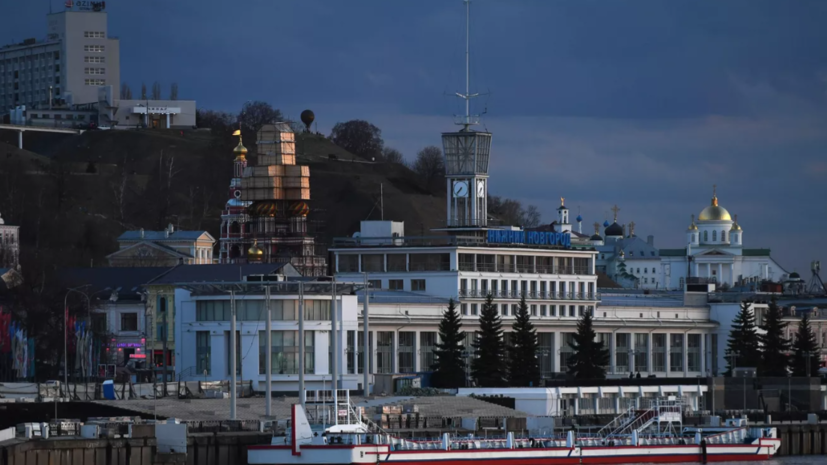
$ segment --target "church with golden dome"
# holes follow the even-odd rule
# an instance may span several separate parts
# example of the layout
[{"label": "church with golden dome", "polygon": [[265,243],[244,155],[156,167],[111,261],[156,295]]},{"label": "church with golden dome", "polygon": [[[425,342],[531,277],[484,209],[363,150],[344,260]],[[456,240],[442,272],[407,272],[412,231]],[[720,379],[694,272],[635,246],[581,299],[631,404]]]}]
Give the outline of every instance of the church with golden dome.
[{"label": "church with golden dome", "polygon": [[692,214],[684,237],[685,247],[672,249],[656,248],[652,235],[645,240],[635,236],[634,223],[621,225],[617,221],[618,206],[614,208],[616,220],[611,224],[605,222],[602,236],[596,223],[595,235],[589,239],[598,251],[597,269],[625,287],[678,290],[683,289],[688,278],[706,278],[725,288],[749,285],[769,280],[776,282],[785,278],[788,272],[770,256],[770,250],[765,248],[746,248],[743,239],[743,230],[737,217],[720,204],[715,185],[710,202],[698,215]]},{"label": "church with golden dome", "polygon": [[295,134],[288,123],[265,124],[257,133],[256,150],[257,166],[248,166],[247,157],[248,149],[243,145],[240,130],[235,132],[240,141],[234,152],[234,175],[230,183],[230,195],[222,214],[219,259],[221,263],[291,263],[303,276],[324,276],[327,272],[326,258],[316,255],[315,238],[308,232],[308,217],[310,213],[310,167],[296,164]]}]

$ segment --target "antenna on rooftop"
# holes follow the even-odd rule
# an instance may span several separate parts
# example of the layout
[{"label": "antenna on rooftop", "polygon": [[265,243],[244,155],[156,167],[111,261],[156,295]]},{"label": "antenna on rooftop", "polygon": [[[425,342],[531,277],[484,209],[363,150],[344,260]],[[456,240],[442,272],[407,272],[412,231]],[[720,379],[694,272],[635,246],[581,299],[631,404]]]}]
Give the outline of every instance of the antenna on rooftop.
[{"label": "antenna on rooftop", "polygon": [[470,4],[471,0],[463,0],[466,6],[466,45],[465,56],[466,68],[465,93],[456,92],[456,96],[465,100],[465,115],[461,117],[457,118],[456,124],[463,125],[466,131],[472,125],[479,124],[479,115],[471,115],[470,108],[470,100],[481,95],[478,93],[471,93],[470,90]]}]

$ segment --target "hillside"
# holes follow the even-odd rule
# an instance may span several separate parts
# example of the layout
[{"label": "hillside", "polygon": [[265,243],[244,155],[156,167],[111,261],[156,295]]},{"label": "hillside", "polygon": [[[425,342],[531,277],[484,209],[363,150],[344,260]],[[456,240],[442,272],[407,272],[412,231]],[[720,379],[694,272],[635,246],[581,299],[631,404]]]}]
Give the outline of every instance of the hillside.
[{"label": "hillside", "polygon": [[[218,238],[220,212],[227,198],[232,166],[234,139],[225,136],[215,137],[206,131],[143,130],[139,131],[93,131],[78,135],[47,136],[40,138],[33,132],[24,142],[25,147],[37,147],[41,154],[18,150],[0,142],[0,211],[8,223],[21,225],[23,245],[32,258],[60,265],[86,266],[103,263],[105,255],[116,249],[116,237],[126,229],[160,229],[170,222],[184,229],[205,229]],[[334,237],[347,236],[356,231],[360,220],[381,218],[379,203],[380,186],[384,193],[384,219],[406,222],[408,233],[417,234],[443,224],[445,215],[444,192],[433,193],[422,187],[414,173],[404,166],[365,160],[334,145],[321,136],[303,134],[297,144],[298,162],[311,166],[311,217],[320,243],[327,246]],[[44,167],[37,174],[17,163],[2,162],[3,152],[11,154],[6,158]],[[255,163],[255,144],[245,138],[245,144],[251,151],[251,163]]]}]

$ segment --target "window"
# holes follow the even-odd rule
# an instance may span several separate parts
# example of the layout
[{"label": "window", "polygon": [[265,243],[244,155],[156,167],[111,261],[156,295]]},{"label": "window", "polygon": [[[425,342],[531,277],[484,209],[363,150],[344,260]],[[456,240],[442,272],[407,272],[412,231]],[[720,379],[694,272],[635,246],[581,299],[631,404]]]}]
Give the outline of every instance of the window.
[{"label": "window", "polygon": [[304,305],[305,320],[322,321],[330,321],[330,300],[305,300]]},{"label": "window", "polygon": [[476,304],[471,304],[471,315],[475,315],[474,316],[478,315],[478,304],[474,303]]},{"label": "window", "polygon": [[211,339],[209,331],[196,331],[196,366],[197,374],[202,375],[209,375],[211,371],[210,357],[211,353]]},{"label": "window", "polygon": [[[196,302],[196,321],[229,321],[231,316],[231,302],[227,300],[202,300]],[[237,321],[260,321],[264,319],[264,300],[236,300]],[[291,300],[275,300],[270,301],[272,320],[297,320],[297,301]],[[305,315],[317,315],[320,311],[324,319],[329,319],[329,301],[309,301],[305,300]],[[316,307],[321,306],[321,311]],[[320,302],[318,304],[311,302]]]},{"label": "window", "polygon": [[85,68],[85,74],[88,75],[102,75],[106,74],[106,72],[105,68]]},{"label": "window", "polygon": [[402,373],[412,373],[415,371],[414,362],[414,345],[416,334],[415,332],[405,332],[399,331],[398,352],[398,367],[397,372]]},{"label": "window", "polygon": [[389,283],[388,288],[391,290],[402,290],[404,289],[403,284],[403,280],[399,279],[392,279],[387,282]]},{"label": "window", "polygon": [[436,253],[432,254],[409,254],[409,265],[410,271],[449,271],[450,267],[450,255],[446,253]]},{"label": "window", "polygon": [[375,289],[381,289],[382,287],[382,281],[380,280],[368,280],[368,284],[370,288]]},{"label": "window", "polygon": [[411,282],[411,290],[414,291],[426,291],[426,281],[423,279],[412,279]]},{"label": "window", "polygon": [[437,332],[420,332],[420,370],[427,371],[431,369],[435,362],[434,353],[434,349],[437,343]]},{"label": "window", "polygon": [[105,85],[106,81],[105,79],[85,79],[85,85],[90,86],[101,86]]},{"label": "window", "polygon": [[160,322],[156,324],[156,340],[161,341],[168,340],[168,323]]},{"label": "window", "polygon": [[547,305],[540,305],[540,316],[547,316]]},{"label": "window", "polygon": [[387,271],[407,271],[407,254],[387,254]]},{"label": "window", "polygon": [[467,316],[468,314],[468,305],[463,303],[460,307],[461,307],[461,314]]},{"label": "window", "polygon": [[717,241],[717,231],[713,230],[712,233],[712,242]]},{"label": "window", "polygon": [[648,269],[646,268],[644,268],[644,273],[648,273]]},{"label": "window", "polygon": [[689,334],[687,338],[687,367],[688,371],[697,372],[701,372],[701,335],[699,334]]},{"label": "window", "polygon": [[120,331],[138,331],[138,313],[121,313],[121,322]]},{"label": "window", "polygon": [[380,272],[384,271],[384,254],[361,254],[362,264],[362,272]]},{"label": "window", "polygon": [[508,316],[508,304],[502,304],[502,308],[501,306],[503,316]]},{"label": "window", "polygon": [[531,316],[537,317],[537,306],[536,304],[532,304],[530,307]]},{"label": "window", "polygon": [[721,233],[721,241],[724,242],[726,241],[726,236],[725,231],[722,230]]},{"label": "window", "polygon": [[704,231],[703,238],[704,242],[708,242],[708,231]]},{"label": "window", "polygon": [[550,316],[557,316],[557,306],[555,305],[551,305],[549,306],[550,310]]},{"label": "window", "polygon": [[[299,374],[299,331],[272,331],[271,362],[271,369],[274,374]],[[313,331],[305,331],[304,343],[305,347],[305,373],[314,373],[315,340]],[[265,331],[259,331],[259,374],[266,374],[266,335]]]},{"label": "window", "polygon": [[470,254],[460,253],[458,258],[459,260],[459,271],[475,271],[475,258],[474,254]]},{"label": "window", "polygon": [[666,354],[666,334],[652,334],[652,341],[653,345],[652,352],[652,371],[657,372],[665,372]]},{"label": "window", "polygon": [[679,372],[684,370],[683,365],[683,334],[671,334],[670,353],[670,372]]},{"label": "window", "polygon": [[87,63],[105,63],[105,56],[85,56],[84,58],[84,62]]},{"label": "window", "polygon": [[84,51],[87,52],[97,53],[101,53],[105,51],[105,47],[102,45],[85,45],[84,47]]},{"label": "window", "polygon": [[511,309],[511,314],[514,316],[518,315],[519,309],[519,305],[517,304],[512,304]]},{"label": "window", "polygon": [[359,272],[359,256],[354,254],[352,255],[338,255],[338,272]]},{"label": "window", "polygon": [[84,34],[84,38],[102,39],[105,38],[105,33],[101,31],[85,31]]},{"label": "window", "polygon": [[634,345],[635,349],[634,354],[634,367],[636,372],[644,372],[648,371],[647,359],[648,353],[648,334],[644,333],[634,334]]}]

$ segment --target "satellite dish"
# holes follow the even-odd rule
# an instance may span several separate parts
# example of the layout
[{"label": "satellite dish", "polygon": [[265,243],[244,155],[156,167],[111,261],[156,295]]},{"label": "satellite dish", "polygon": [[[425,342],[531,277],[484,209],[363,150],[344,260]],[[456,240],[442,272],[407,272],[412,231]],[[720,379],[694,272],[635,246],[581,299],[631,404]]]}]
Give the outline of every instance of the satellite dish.
[{"label": "satellite dish", "polygon": [[302,112],[300,116],[301,120],[305,125],[308,132],[310,131],[310,128],[315,119],[315,116],[312,110],[307,109]]}]

